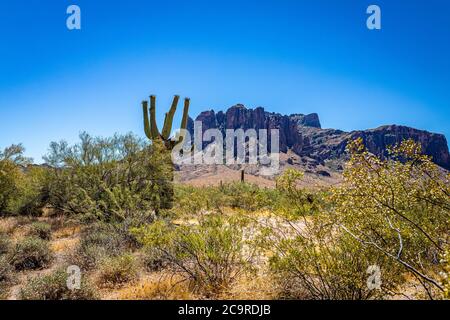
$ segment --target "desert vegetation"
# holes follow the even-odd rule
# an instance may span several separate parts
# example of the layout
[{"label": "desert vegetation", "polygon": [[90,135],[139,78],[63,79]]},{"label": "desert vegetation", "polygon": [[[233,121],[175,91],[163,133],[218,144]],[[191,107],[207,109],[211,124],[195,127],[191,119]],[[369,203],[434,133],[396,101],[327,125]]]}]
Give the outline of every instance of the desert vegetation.
[{"label": "desert vegetation", "polygon": [[[380,158],[368,152],[359,138],[348,145],[349,160],[346,164],[342,183],[336,186],[311,189],[299,186],[304,174],[291,168],[276,178],[276,188],[263,188],[253,184],[237,182],[205,187],[196,187],[172,182],[173,170],[167,145],[157,139],[144,141],[130,134],[101,139],[82,133],[78,144],[71,145],[63,141],[51,143],[44,166],[36,166],[24,156],[24,148],[19,144],[0,151],[0,299],[320,299],[444,299],[449,297],[449,253],[450,175],[423,155],[419,145],[409,140],[391,147],[388,157]],[[74,265],[80,268],[82,277],[80,289],[70,290],[67,285],[67,267]],[[154,137],[148,126],[150,138]]]}]

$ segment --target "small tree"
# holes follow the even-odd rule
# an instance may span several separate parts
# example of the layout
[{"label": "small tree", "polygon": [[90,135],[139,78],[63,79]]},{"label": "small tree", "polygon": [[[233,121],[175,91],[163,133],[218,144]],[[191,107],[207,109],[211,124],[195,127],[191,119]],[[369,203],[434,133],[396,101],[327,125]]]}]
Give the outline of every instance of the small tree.
[{"label": "small tree", "polygon": [[0,214],[5,213],[17,213],[24,204],[25,206],[23,194],[26,191],[30,191],[27,187],[27,177],[24,171],[27,165],[31,164],[32,159],[24,156],[24,147],[20,144],[18,145],[13,145],[0,152]]},{"label": "small tree", "polygon": [[83,132],[80,136],[80,143],[70,147],[65,141],[51,144],[49,153],[45,158],[48,164],[53,167],[51,178],[48,184],[49,202],[55,208],[67,213],[80,215],[84,219],[96,219],[112,222],[121,222],[129,218],[141,218],[145,220],[150,217],[152,211],[156,211],[163,207],[164,195],[164,186],[167,182],[166,178],[172,170],[160,143],[146,144],[141,140],[130,134],[122,136],[116,135],[111,138],[95,138]]}]

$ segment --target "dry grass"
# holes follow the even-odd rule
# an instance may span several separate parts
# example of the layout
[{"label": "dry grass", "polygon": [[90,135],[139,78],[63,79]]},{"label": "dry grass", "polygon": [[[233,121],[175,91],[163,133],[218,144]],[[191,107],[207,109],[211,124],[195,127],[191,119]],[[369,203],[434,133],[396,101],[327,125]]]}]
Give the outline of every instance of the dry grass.
[{"label": "dry grass", "polygon": [[115,297],[120,300],[191,300],[197,298],[189,289],[187,282],[180,282],[180,279],[162,274],[156,275],[155,275],[144,278],[136,284],[125,287],[118,291]]},{"label": "dry grass", "polygon": [[62,239],[59,239],[51,242],[51,250],[55,253],[67,253],[72,251],[76,248],[79,243],[79,238],[66,238]]},{"label": "dry grass", "polygon": [[81,227],[78,225],[71,225],[73,226],[68,226],[62,227],[58,229],[53,233],[53,237],[56,239],[67,238],[75,236],[80,234],[81,232]]},{"label": "dry grass", "polygon": [[0,219],[0,233],[9,234],[7,235],[12,235],[17,227],[18,227],[18,220],[14,217],[6,217],[8,218],[4,218]]}]

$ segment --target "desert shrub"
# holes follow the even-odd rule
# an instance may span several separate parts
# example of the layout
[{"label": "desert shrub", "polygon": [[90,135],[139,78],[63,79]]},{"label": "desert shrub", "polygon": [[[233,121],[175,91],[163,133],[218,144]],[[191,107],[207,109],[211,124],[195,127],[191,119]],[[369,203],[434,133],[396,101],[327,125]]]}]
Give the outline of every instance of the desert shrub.
[{"label": "desert shrub", "polygon": [[28,233],[29,236],[31,236],[39,238],[43,240],[50,240],[51,236],[51,225],[47,223],[43,222],[35,222],[30,225],[30,229]]},{"label": "desert shrub", "polygon": [[141,258],[142,264],[146,269],[148,271],[154,272],[159,271],[160,271],[166,267],[167,263],[167,262],[162,255],[160,251],[152,247],[148,247],[144,248],[143,253]]},{"label": "desert shrub", "polygon": [[2,283],[8,281],[10,278],[12,271],[11,265],[10,265],[8,260],[5,256],[1,256],[0,259],[0,283]]},{"label": "desert shrub", "polygon": [[8,293],[7,287],[13,283],[14,279],[13,269],[8,260],[6,256],[0,256],[0,299],[4,299]]},{"label": "desert shrub", "polygon": [[79,246],[76,251],[69,258],[70,262],[83,268],[86,270],[90,270],[98,266],[99,262],[108,257],[121,255],[128,250],[130,245],[126,238],[119,232],[117,230],[114,225],[101,223],[96,223],[89,226],[82,232]]},{"label": "desert shrub", "polygon": [[103,286],[113,286],[120,285],[136,280],[138,276],[137,270],[137,266],[135,258],[130,254],[124,254],[118,256],[107,258],[100,263],[99,270],[98,282]]},{"label": "desert shrub", "polygon": [[247,221],[236,217],[226,217],[218,215],[208,215],[201,218],[198,225],[184,225],[176,227],[164,221],[160,220],[149,226],[134,230],[140,240],[144,245],[158,253],[171,272],[179,276],[185,281],[189,281],[194,292],[200,292],[208,297],[216,296],[229,289],[236,279],[247,272],[252,271],[252,263],[256,253],[252,250],[244,250],[245,244],[243,237],[243,229]]},{"label": "desert shrub", "polygon": [[11,242],[7,234],[1,233],[0,234],[0,256],[4,254],[8,253],[11,246]]},{"label": "desert shrub", "polygon": [[49,265],[53,257],[48,242],[39,238],[33,237],[28,237],[15,244],[10,253],[9,254],[9,260],[16,270],[24,270],[41,269]]},{"label": "desert shrub", "polygon": [[11,213],[20,195],[20,191],[22,187],[25,175],[24,174],[22,168],[31,162],[31,161],[23,156],[24,150],[23,145],[13,145],[0,152],[0,214]]},{"label": "desert shrub", "polygon": [[448,248],[443,255],[441,263],[442,263],[444,267],[444,271],[442,274],[442,281],[444,288],[444,298],[446,299],[450,299],[450,251]]},{"label": "desert shrub", "polygon": [[39,216],[43,214],[43,209],[47,203],[48,199],[48,192],[46,188],[48,181],[49,172],[47,168],[41,167],[36,167],[28,166],[24,172],[24,177],[23,182],[19,191],[19,196],[12,209],[13,212],[22,215],[35,216]]},{"label": "desert shrub", "polygon": [[[346,235],[332,235],[333,231],[329,228],[320,223],[320,227],[309,224],[308,229],[293,237],[282,237],[278,235],[275,241],[271,242],[272,254],[270,261],[270,267],[274,276],[279,298],[288,299],[305,299],[328,300],[332,299],[343,300],[362,300],[382,298],[392,293],[398,284],[402,281],[402,276],[398,269],[393,266],[391,261],[371,248],[366,248],[352,238]],[[375,282],[374,287],[368,287],[369,273],[371,266],[379,268],[382,278],[379,288]]]},{"label": "desert shrub", "polygon": [[176,204],[174,210],[180,215],[188,215],[195,216],[204,211],[222,212],[224,208],[228,208],[241,209],[247,211],[254,211],[266,209],[271,209],[275,207],[280,195],[277,190],[265,188],[261,188],[256,185],[247,183],[231,183],[218,186],[200,187],[177,185],[175,189],[175,194]]},{"label": "desert shrub", "polygon": [[450,206],[450,176],[442,171],[428,156],[422,155],[420,145],[411,140],[407,140],[389,149],[389,154],[386,158],[380,159],[366,150],[360,138],[347,146],[351,156],[344,172],[344,184],[334,189],[330,200],[335,206],[331,212],[336,223],[342,230],[366,247],[370,247],[392,260],[417,279],[422,285],[428,297],[442,296],[444,288],[436,275],[443,271],[444,266],[440,261],[440,255],[445,251],[444,245],[448,243]]},{"label": "desert shrub", "polygon": [[69,214],[76,215],[85,220],[99,220],[109,222],[120,222],[129,217],[140,216],[150,220],[152,211],[157,211],[164,206],[165,194],[172,184],[172,166],[170,156],[158,142],[148,146],[141,140],[130,134],[123,136],[116,135],[112,138],[94,138],[83,132],[80,136],[81,142],[73,146],[69,146],[66,142],[52,143],[49,154],[45,157],[47,163],[54,168],[51,172],[47,186],[50,204],[55,208]]},{"label": "desert shrub", "polygon": [[220,192],[225,195],[226,205],[232,208],[238,208],[250,211],[255,211],[263,209],[269,209],[273,208],[279,196],[276,190],[266,188],[262,188],[255,184],[234,182],[235,183],[225,184],[220,187],[218,187]]},{"label": "desert shrub", "polygon": [[54,272],[48,275],[40,276],[29,280],[25,286],[21,289],[20,294],[21,299],[26,300],[92,300],[97,298],[96,292],[90,284],[83,278],[81,280],[81,288],[70,290],[67,285],[68,274],[66,271],[61,269]]},{"label": "desert shrub", "polygon": [[293,169],[287,169],[282,175],[277,178],[276,183],[276,188],[281,195],[278,202],[276,203],[275,210],[280,214],[284,215],[285,217],[294,219],[300,216],[310,215],[318,213],[323,208],[325,204],[323,200],[323,192],[319,191],[314,191],[299,187],[299,183],[304,176],[303,172]]},{"label": "desert shrub", "polygon": [[46,174],[46,169],[31,166],[32,159],[23,156],[25,150],[22,145],[13,145],[0,152],[0,214],[4,213],[11,214],[40,214],[44,201],[43,185],[45,184]]}]

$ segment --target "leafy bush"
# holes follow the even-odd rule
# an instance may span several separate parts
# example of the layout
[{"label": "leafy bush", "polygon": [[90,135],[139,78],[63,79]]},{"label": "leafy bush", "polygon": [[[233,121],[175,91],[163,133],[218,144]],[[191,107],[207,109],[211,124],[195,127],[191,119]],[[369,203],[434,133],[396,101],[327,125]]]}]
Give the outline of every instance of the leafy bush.
[{"label": "leafy bush", "polygon": [[30,225],[30,229],[28,233],[29,236],[31,236],[39,238],[43,240],[50,240],[51,236],[51,225],[47,223],[43,222],[35,222]]},{"label": "leafy bush", "polygon": [[13,214],[40,214],[44,201],[42,188],[46,177],[46,170],[42,168],[32,167],[30,166],[32,159],[22,156],[25,150],[22,145],[13,145],[0,152],[0,214],[4,213]]},{"label": "leafy bush", "polygon": [[97,223],[91,225],[84,230],[81,236],[80,244],[77,250],[72,257],[69,258],[70,262],[81,267],[86,270],[90,270],[98,266],[100,261],[108,257],[120,255],[129,248],[129,244],[126,239],[113,225],[109,225],[101,223]]},{"label": "leafy bush", "polygon": [[97,298],[97,295],[94,289],[82,278],[81,284],[81,288],[72,290],[68,288],[67,284],[68,274],[65,270],[58,270],[48,275],[42,276],[29,280],[27,284],[21,289],[20,293],[21,299],[26,300],[92,300]]},{"label": "leafy bush", "polygon": [[24,178],[24,174],[20,167],[29,164],[30,160],[24,157],[23,158],[24,149],[22,145],[13,145],[7,148],[3,151],[0,151],[0,214],[7,213],[11,213],[12,209],[20,194],[20,190],[22,186]]},{"label": "leafy bush", "polygon": [[304,175],[303,172],[293,169],[287,169],[282,175],[277,178],[276,183],[276,188],[282,195],[276,205],[276,212],[283,215],[289,219],[295,219],[302,216],[315,214],[320,212],[324,205],[323,196],[322,192],[307,190],[298,186]]},{"label": "leafy bush", "polygon": [[209,211],[222,212],[224,208],[228,208],[241,209],[247,211],[254,211],[266,209],[272,209],[275,207],[280,195],[277,190],[265,188],[261,188],[256,185],[247,183],[230,183],[219,186],[197,187],[181,185],[176,185],[175,192],[176,205],[174,209],[180,216],[187,215],[196,216],[202,211]]},{"label": "leafy bush", "polygon": [[137,279],[138,275],[137,271],[137,267],[135,259],[132,255],[128,254],[124,254],[118,256],[104,259],[101,263],[99,269],[99,283],[103,286],[111,286],[120,285]]},{"label": "leafy bush", "polygon": [[158,211],[163,205],[165,192],[172,185],[172,165],[170,159],[170,155],[162,151],[163,147],[156,143],[148,146],[141,140],[130,134],[123,136],[116,135],[112,138],[94,138],[85,133],[80,135],[81,143],[71,147],[64,141],[51,144],[49,153],[45,158],[47,163],[53,167],[47,188],[49,193],[49,202],[55,208],[69,214],[75,214],[86,220],[98,220],[110,222],[122,222],[128,217],[140,217],[144,220],[149,221],[152,211]]},{"label": "leafy bush", "polygon": [[167,261],[166,262],[163,256],[162,258],[160,251],[155,249],[151,247],[148,247],[144,249],[144,250],[142,258],[142,263],[145,268],[149,271],[153,272],[162,270],[166,267]]},{"label": "leafy bush", "polygon": [[48,242],[39,238],[31,237],[27,237],[16,244],[11,251],[9,255],[9,259],[16,270],[24,270],[41,269],[49,265],[53,257]]},{"label": "leafy bush", "polygon": [[439,261],[450,232],[449,216],[450,212],[450,175],[446,174],[426,156],[422,155],[420,145],[410,140],[403,141],[400,145],[391,147],[387,158],[381,159],[368,152],[364,146],[362,140],[358,139],[347,146],[352,156],[344,173],[344,184],[334,189],[330,201],[336,206],[331,212],[336,223],[342,230],[366,247],[370,247],[392,260],[417,279],[422,285],[428,297],[443,295],[444,289],[436,274],[442,272],[444,267]]},{"label": "leafy bush", "polygon": [[157,253],[172,272],[191,284],[194,291],[201,292],[207,297],[216,296],[230,288],[237,278],[247,272],[252,270],[252,263],[256,253],[252,250],[244,250],[243,228],[247,222],[239,218],[229,218],[217,215],[209,215],[201,218],[199,225],[181,226],[176,227],[166,222],[160,220],[149,226],[134,230],[139,240],[147,247]]},{"label": "leafy bush", "polygon": [[[364,300],[378,298],[382,298],[391,293],[402,280],[401,274],[391,261],[374,250],[363,246],[349,236],[344,235],[332,236],[332,231],[323,225],[314,227],[309,224],[306,232],[292,238],[278,237],[272,245],[273,254],[270,260],[270,266],[277,284],[280,298],[295,299],[312,299],[321,300],[325,299]],[[382,277],[379,289],[368,286],[367,282],[369,278],[368,270],[372,265],[380,269]]]}]

